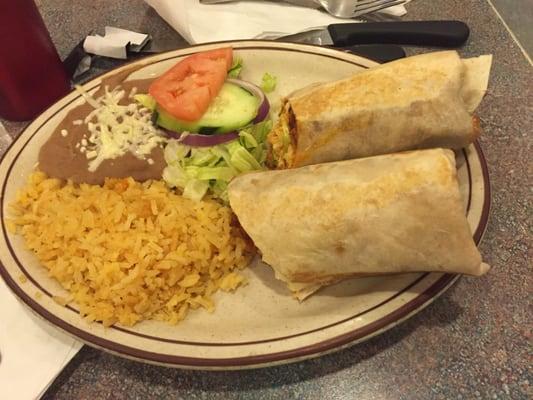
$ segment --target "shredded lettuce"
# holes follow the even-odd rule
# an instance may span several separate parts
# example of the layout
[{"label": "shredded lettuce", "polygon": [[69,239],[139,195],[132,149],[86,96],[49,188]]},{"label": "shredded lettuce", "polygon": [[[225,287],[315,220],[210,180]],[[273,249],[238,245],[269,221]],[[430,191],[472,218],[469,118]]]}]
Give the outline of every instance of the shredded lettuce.
[{"label": "shredded lettuce", "polygon": [[264,93],[269,93],[275,90],[277,83],[277,77],[273,76],[267,72],[262,76],[262,81],[260,86]]},{"label": "shredded lettuce", "polygon": [[247,127],[239,132],[239,138],[230,142],[210,147],[195,148],[182,144],[176,140],[170,140],[164,150],[164,156],[167,166],[163,172],[163,178],[169,186],[178,188],[183,191],[183,196],[195,200],[201,200],[207,193],[227,203],[227,186],[231,179],[241,173],[263,169],[267,154],[266,137],[272,126],[272,121],[268,119],[257,124]]},{"label": "shredded lettuce", "polygon": [[148,94],[135,94],[133,97],[134,100],[151,111],[155,110],[157,105],[156,101],[153,97]]},{"label": "shredded lettuce", "polygon": [[243,67],[243,62],[242,58],[238,57],[236,57],[233,61],[233,63],[231,67],[228,71],[228,77],[231,78],[238,78]]}]

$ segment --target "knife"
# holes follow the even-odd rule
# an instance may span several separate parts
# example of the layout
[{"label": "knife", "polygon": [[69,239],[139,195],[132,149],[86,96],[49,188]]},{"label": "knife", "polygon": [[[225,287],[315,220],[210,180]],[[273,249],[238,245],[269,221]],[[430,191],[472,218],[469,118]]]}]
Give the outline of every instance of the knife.
[{"label": "knife", "polygon": [[[399,45],[363,44],[365,45],[360,45],[336,47],[335,48],[361,56],[382,63],[383,63],[406,57],[405,51]],[[163,40],[152,41],[152,40],[140,51],[134,53],[128,51],[128,58],[137,56],[145,56],[151,54],[170,50],[174,50],[176,46],[174,42],[166,42]],[[287,41],[287,36],[274,39],[277,41]],[[294,41],[302,42],[296,39]]]},{"label": "knife", "polygon": [[381,63],[385,63],[406,57],[405,51],[400,45],[384,44],[367,44],[363,45],[358,45],[342,47],[331,47],[333,48],[353,54]]},{"label": "knife", "polygon": [[333,24],[324,27],[285,36],[281,39],[285,41],[323,45],[332,45],[338,47],[360,44],[377,44],[375,43],[443,47],[458,47],[464,44],[469,36],[469,28],[464,22],[448,20],[450,21],[403,21]]}]

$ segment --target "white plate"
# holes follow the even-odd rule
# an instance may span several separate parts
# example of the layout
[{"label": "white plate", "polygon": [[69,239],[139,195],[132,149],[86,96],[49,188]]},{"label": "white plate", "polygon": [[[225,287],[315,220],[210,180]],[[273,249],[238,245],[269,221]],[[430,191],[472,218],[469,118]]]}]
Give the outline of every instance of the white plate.
[{"label": "white plate", "polygon": [[[106,329],[98,323],[87,324],[73,307],[61,307],[51,297],[66,294],[59,284],[47,276],[46,270],[38,263],[34,255],[25,249],[22,238],[8,234],[4,222],[8,203],[13,200],[17,189],[25,182],[37,159],[38,150],[68,111],[80,102],[80,94],[73,92],[52,106],[27,127],[8,150],[0,165],[2,232],[0,236],[0,273],[8,285],[29,307],[46,320],[90,345],[130,358],[177,367],[204,369],[231,369],[255,367],[290,362],[323,354],[367,339],[388,329],[422,309],[452,284],[459,276],[439,273],[421,273],[350,280],[324,289],[301,304],[293,300],[285,286],[275,279],[270,268],[259,263],[246,270],[250,283],[232,295],[223,293],[215,295],[216,311],[212,314],[202,311],[191,312],[177,327],[154,321],[146,321],[131,327],[114,326]],[[258,83],[265,71],[278,77],[278,88],[270,97],[274,99],[313,82],[341,79],[361,69],[373,66],[374,62],[342,52],[314,46],[262,41],[229,42],[244,61],[243,78]],[[477,142],[461,152],[458,158],[458,174],[468,219],[477,244],[480,240],[487,222],[490,199],[490,191],[486,163]],[[216,48],[222,44],[207,44],[162,54],[133,63],[144,66],[132,75],[132,79],[144,78],[160,74],[182,57],[200,51]],[[97,90],[103,78],[115,70],[84,85],[87,91]]]}]

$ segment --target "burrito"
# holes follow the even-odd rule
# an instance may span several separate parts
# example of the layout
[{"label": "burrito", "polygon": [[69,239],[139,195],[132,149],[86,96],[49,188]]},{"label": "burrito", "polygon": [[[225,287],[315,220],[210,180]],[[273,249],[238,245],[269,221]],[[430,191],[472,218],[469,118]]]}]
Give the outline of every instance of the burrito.
[{"label": "burrito", "polygon": [[490,268],[482,261],[471,234],[459,190],[453,151],[446,149],[430,149],[287,169],[244,174],[233,179],[228,188],[230,204],[240,223],[262,254],[262,259],[274,269],[277,278],[284,281],[300,300],[319,288],[346,278],[400,273],[430,271],[465,274],[478,276],[483,274]]},{"label": "burrito", "polygon": [[322,84],[316,84],[293,93],[284,99],[277,123],[268,136],[270,167],[280,169],[392,153],[401,151],[440,147],[456,149],[467,146],[480,135],[479,121],[473,114],[481,101],[487,88],[492,57],[488,55],[462,60],[455,51],[444,51],[405,58],[363,71],[343,80]]}]

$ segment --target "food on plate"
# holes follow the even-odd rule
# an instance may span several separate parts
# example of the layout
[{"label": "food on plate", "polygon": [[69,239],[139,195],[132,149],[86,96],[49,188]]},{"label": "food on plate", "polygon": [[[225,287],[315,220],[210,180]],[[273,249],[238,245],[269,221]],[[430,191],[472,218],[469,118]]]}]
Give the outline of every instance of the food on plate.
[{"label": "food on plate", "polygon": [[[39,169],[49,176],[78,183],[103,184],[106,178],[125,178],[130,176],[140,182],[164,179],[169,186],[178,189],[189,199],[199,200],[208,194],[227,201],[226,186],[230,179],[240,173],[265,168],[266,152],[266,135],[271,128],[269,114],[270,106],[266,95],[258,86],[238,78],[243,66],[242,58],[233,59],[233,49],[228,47],[196,54],[184,58],[158,78],[138,80],[126,79],[137,69],[123,71],[103,80],[98,91],[92,95],[77,87],[87,102],[71,110],[41,149],[39,155]],[[270,87],[275,78],[269,75]]]},{"label": "food on plate", "polygon": [[231,68],[233,61],[233,52],[231,47],[201,52],[185,58],[179,62],[159,77],[150,85],[149,93],[165,111],[176,118],[187,121],[196,121],[201,118],[208,108],[213,99],[218,95],[226,79],[227,71]]},{"label": "food on plate", "polygon": [[[227,205],[226,184],[239,173],[263,169],[266,158],[266,136],[272,125],[269,118],[269,103],[263,91],[253,84],[237,78],[243,67],[242,60],[233,60],[231,47],[187,56],[159,78],[139,80],[126,79],[138,68],[127,69],[104,79],[96,92],[90,93],[81,87],[75,87],[86,102],[71,110],[40,149],[37,168],[12,205],[11,230],[23,236],[27,246],[70,295],[60,303],[74,303],[87,320],[111,324],[132,325],[144,319],[155,319],[176,323],[185,317],[189,309],[202,307],[211,312],[214,308],[212,296],[218,289],[232,291],[245,282],[238,271],[248,265],[255,251]],[[227,79],[229,68],[233,78]]]},{"label": "food on plate", "polygon": [[163,153],[163,146],[167,139],[151,122],[151,111],[133,101],[130,95],[133,89],[147,84],[143,81],[133,82],[125,82],[119,87],[116,83],[117,77],[109,81],[104,81],[99,90],[92,96],[79,88],[87,103],[73,108],[60,123],[48,140],[44,143],[39,152],[38,166],[41,171],[54,178],[69,180],[76,183],[103,184],[106,178],[123,178],[131,176],[138,181],[161,178],[162,172],[166,165]]},{"label": "food on plate", "polygon": [[217,290],[232,291],[245,282],[239,271],[248,265],[257,249],[300,300],[320,287],[348,277],[419,271],[437,271],[480,275],[487,270],[473,242],[460,199],[452,150],[439,149],[387,155],[279,171],[264,171],[268,156],[277,168],[282,168],[429,146],[459,147],[470,143],[478,133],[472,114],[485,92],[491,60],[486,56],[462,61],[454,51],[420,56],[362,72],[346,80],[304,89],[288,97],[273,130],[267,94],[275,89],[278,78],[266,72],[259,86],[240,78],[244,62],[228,47],[186,56],[157,79],[128,79],[134,68],[106,77],[97,91],[76,88],[86,102],[72,109],[40,149],[38,166],[14,201],[8,227],[24,237],[27,247],[70,295],[58,300],[63,304],[75,304],[84,318],[109,326],[117,322],[128,326],[149,318],[177,324],[194,308],[215,309],[212,296]]},{"label": "food on plate", "polygon": [[205,112],[199,119],[192,121],[183,121],[178,119],[163,109],[159,108],[156,111],[156,124],[160,127],[176,133],[189,132],[195,132],[206,135],[230,132],[243,127],[253,121],[256,116],[258,107],[258,98],[253,94],[234,83],[227,82],[222,87],[218,95],[213,98]]},{"label": "food on plate", "polygon": [[[169,138],[163,155],[167,165],[163,172],[162,177],[169,186],[177,188],[182,191],[184,196],[191,199],[199,200],[208,193],[227,203],[227,185],[231,179],[241,173],[264,169],[267,153],[266,136],[273,125],[269,117],[270,105],[264,91],[252,83],[238,79],[243,66],[242,59],[235,59],[232,64],[229,56],[226,66],[231,65],[228,74],[232,78],[227,78],[200,118],[193,121],[181,119],[179,115],[166,108],[153,93],[153,86],[160,83],[158,79],[150,85],[149,95],[141,93],[134,96],[137,101],[152,110],[156,125],[164,130]],[[275,86],[274,77],[269,75],[269,90]],[[198,79],[193,71],[192,80]]]},{"label": "food on plate", "polygon": [[273,267],[277,278],[285,281],[298,298],[303,299],[320,287],[351,277],[422,271],[430,271],[482,275],[490,268],[484,264],[472,238],[459,191],[454,154],[452,150],[430,149],[315,165],[292,169],[244,174],[233,179],[228,188],[230,204],[241,225],[262,254],[263,261]]},{"label": "food on plate", "polygon": [[211,312],[215,308],[212,296],[217,290],[232,291],[245,282],[240,270],[247,266],[252,256],[251,248],[229,208],[211,199],[196,202],[174,193],[161,181],[139,183],[131,179],[108,179],[103,186],[83,184],[64,183],[57,179],[47,178],[43,172],[35,172],[30,177],[26,186],[22,188],[11,208],[11,218],[7,221],[10,230],[23,236],[27,247],[36,254],[39,261],[70,295],[57,301],[75,304],[83,317],[90,321],[101,321],[106,326],[119,322],[127,327],[145,319],[153,319],[176,323],[183,319],[189,310],[201,307]]},{"label": "food on plate", "polygon": [[[176,140],[169,141],[164,152],[164,156],[167,166],[163,172],[163,178],[169,186],[180,188],[184,196],[191,199],[200,200],[208,192],[216,198],[227,203],[227,186],[231,179],[244,172],[264,169],[267,151],[266,146],[266,137],[271,127],[271,121],[267,120],[243,129],[235,134],[235,140],[215,145],[212,141],[206,146],[192,147]],[[194,140],[202,139],[195,136]]]},{"label": "food on plate", "polygon": [[479,121],[473,114],[482,99],[487,88],[491,62],[491,55],[461,60],[456,51],[444,51],[410,57],[392,62],[360,72],[346,79],[329,83],[311,85],[290,95],[284,100],[278,121],[268,138],[270,146],[269,163],[279,169],[418,149],[440,147],[457,149],[467,146],[480,135]]},{"label": "food on plate", "polygon": [[242,60],[233,61],[232,48],[224,48],[195,54],[184,59],[151,83],[148,90],[149,94],[136,94],[135,99],[153,111],[156,125],[174,133],[170,135],[180,137],[184,132],[211,135],[231,132],[251,124],[260,122],[268,116],[268,101],[260,88],[250,83],[237,79],[242,67]]},{"label": "food on plate", "polygon": [[275,90],[277,83],[277,77],[273,75],[272,75],[267,72],[263,75],[261,84],[261,88],[265,93],[269,93]]}]

